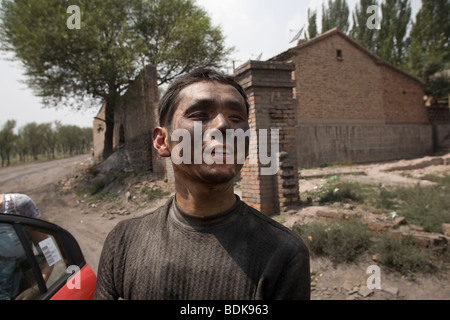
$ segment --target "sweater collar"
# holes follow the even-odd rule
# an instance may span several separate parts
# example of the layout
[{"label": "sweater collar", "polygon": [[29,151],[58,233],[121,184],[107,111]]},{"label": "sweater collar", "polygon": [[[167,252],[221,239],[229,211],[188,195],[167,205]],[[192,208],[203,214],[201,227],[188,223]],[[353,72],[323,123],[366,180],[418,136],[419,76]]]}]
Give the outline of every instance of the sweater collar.
[{"label": "sweater collar", "polygon": [[235,195],[236,201],[234,205],[229,209],[223,212],[213,215],[205,217],[196,216],[185,212],[180,208],[176,202],[175,196],[170,210],[175,220],[185,226],[188,226],[195,229],[211,227],[221,225],[229,221],[236,213],[240,212],[241,204],[242,203],[239,196]]}]

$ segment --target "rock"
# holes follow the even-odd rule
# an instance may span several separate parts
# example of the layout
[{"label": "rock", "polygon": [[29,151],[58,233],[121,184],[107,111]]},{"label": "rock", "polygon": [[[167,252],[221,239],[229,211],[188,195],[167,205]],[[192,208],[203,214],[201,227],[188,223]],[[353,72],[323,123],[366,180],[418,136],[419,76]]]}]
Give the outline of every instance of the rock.
[{"label": "rock", "polygon": [[396,296],[398,295],[399,291],[399,289],[395,287],[387,286],[382,286],[382,291],[393,295]]},{"label": "rock", "polygon": [[316,216],[328,219],[343,219],[345,214],[337,212],[333,211],[318,210],[316,213]]},{"label": "rock", "polygon": [[443,223],[442,226],[442,233],[446,236],[450,236],[450,224],[448,223]]},{"label": "rock", "polygon": [[396,217],[393,222],[393,228],[397,228],[401,225],[405,223],[406,223],[406,218],[404,217]]},{"label": "rock", "polygon": [[129,152],[124,149],[119,149],[110,156],[104,161],[96,166],[95,165],[95,169],[99,171],[99,174],[107,174],[111,172],[119,172],[123,170],[128,168],[130,165],[130,158],[128,153]]},{"label": "rock", "polygon": [[358,293],[360,295],[365,298],[368,297],[374,293],[374,291],[370,289],[366,286],[363,286],[359,288]]},{"label": "rock", "polygon": [[346,280],[342,286],[342,288],[346,289],[345,290],[350,292],[352,290],[353,286],[352,282],[348,280]]}]

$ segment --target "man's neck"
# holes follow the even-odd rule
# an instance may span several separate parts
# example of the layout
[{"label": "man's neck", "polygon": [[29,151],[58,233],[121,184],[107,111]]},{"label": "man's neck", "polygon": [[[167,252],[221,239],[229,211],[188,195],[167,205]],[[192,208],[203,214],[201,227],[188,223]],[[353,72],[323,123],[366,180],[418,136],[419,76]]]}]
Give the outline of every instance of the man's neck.
[{"label": "man's neck", "polygon": [[226,183],[212,186],[209,186],[201,184],[191,183],[187,185],[176,183],[176,200],[180,209],[189,214],[204,217],[209,216],[223,212],[231,208],[236,202],[236,198],[234,194],[234,182],[232,181]]}]

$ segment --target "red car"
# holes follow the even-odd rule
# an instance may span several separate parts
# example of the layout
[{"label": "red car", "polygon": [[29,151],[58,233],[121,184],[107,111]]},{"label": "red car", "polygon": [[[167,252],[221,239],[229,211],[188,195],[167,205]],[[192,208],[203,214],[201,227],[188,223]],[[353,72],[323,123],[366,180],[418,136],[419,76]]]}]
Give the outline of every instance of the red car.
[{"label": "red car", "polygon": [[95,290],[96,276],[85,260],[77,241],[69,232],[54,224],[41,220],[16,215],[0,214],[0,300],[36,299],[41,300],[92,300]]}]

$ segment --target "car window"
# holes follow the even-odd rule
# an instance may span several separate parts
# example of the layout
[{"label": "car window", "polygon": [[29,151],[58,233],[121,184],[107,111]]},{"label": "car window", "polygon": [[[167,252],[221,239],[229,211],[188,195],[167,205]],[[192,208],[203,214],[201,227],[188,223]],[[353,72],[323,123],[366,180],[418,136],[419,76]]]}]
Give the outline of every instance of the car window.
[{"label": "car window", "polygon": [[29,242],[32,248],[33,253],[35,256],[37,261],[43,278],[47,288],[50,288],[59,278],[67,276],[66,271],[68,266],[68,262],[60,245],[55,236],[47,231],[44,232],[38,229],[33,228],[26,226],[24,229],[28,236]]},{"label": "car window", "polygon": [[12,225],[0,223],[0,300],[10,300],[18,298],[29,297],[33,299],[39,296],[40,292],[30,263],[26,256],[24,248],[15,230]]}]

